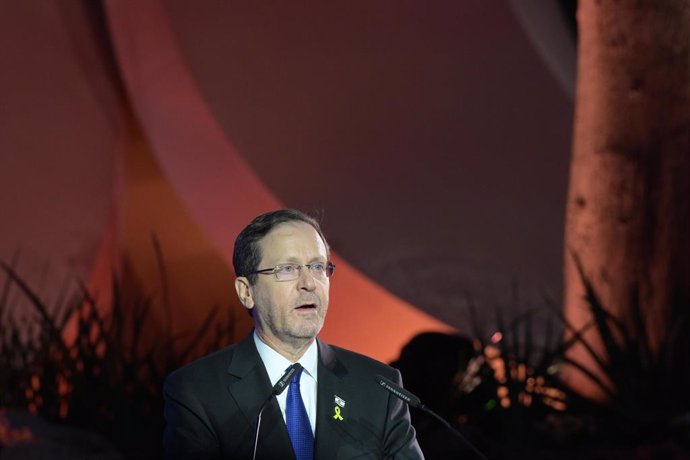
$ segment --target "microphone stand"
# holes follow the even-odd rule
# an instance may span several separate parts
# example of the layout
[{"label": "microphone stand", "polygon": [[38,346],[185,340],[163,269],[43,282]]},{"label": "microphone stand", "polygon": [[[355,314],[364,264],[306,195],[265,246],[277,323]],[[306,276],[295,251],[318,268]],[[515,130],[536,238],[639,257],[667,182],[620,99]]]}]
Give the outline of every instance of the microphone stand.
[{"label": "microphone stand", "polygon": [[442,423],[446,427],[467,446],[468,446],[479,459],[484,460],[488,460],[486,456],[483,454],[471,443],[455,428],[451,425],[443,418],[421,402],[420,398],[388,379],[380,375],[376,375],[375,378],[379,385],[412,407],[417,408],[431,415]]},{"label": "microphone stand", "polygon": [[264,410],[271,398],[280,394],[285,390],[294,377],[303,367],[298,363],[295,363],[288,367],[283,375],[274,386],[270,394],[263,402],[257,415],[257,422],[254,440],[253,449],[252,460],[255,460],[258,445],[258,441],[263,410]]},{"label": "microphone stand", "polygon": [[[255,460],[257,451],[259,434],[262,417],[262,413],[267,403],[270,399],[270,396],[262,405],[257,417],[257,424],[254,441],[253,448],[252,460]],[[273,394],[271,394],[272,398]]]}]

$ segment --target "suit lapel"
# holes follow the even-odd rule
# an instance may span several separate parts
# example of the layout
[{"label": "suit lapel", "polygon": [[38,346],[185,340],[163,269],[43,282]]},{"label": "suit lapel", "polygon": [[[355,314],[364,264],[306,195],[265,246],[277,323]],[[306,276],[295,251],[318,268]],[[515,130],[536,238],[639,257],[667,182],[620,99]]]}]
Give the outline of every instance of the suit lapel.
[{"label": "suit lapel", "polygon": [[[319,348],[319,359],[317,405],[317,430],[315,440],[315,459],[336,459],[338,448],[343,442],[343,437],[347,437],[347,428],[348,408],[347,403],[349,396],[347,389],[343,387],[341,379],[347,374],[347,370],[336,357],[332,348],[327,344],[317,339]],[[336,396],[344,402],[344,407],[337,404],[335,400]]]},{"label": "suit lapel", "polygon": [[[238,458],[251,458],[257,417],[259,410],[272,388],[269,378],[254,343],[253,335],[251,334],[236,345],[231,362],[227,371],[230,376],[230,381],[228,388],[230,396],[242,413],[248,429],[239,430],[232,436],[239,436],[236,454]],[[271,398],[263,411],[257,451],[257,459],[295,458],[283,418],[275,398]],[[232,426],[227,430],[233,430]]]},{"label": "suit lapel", "polygon": [[[339,358],[334,348],[319,340],[319,361],[317,403],[317,429],[315,441],[315,460],[354,459],[384,459],[381,442],[381,428],[385,422],[379,414],[385,411],[385,405],[381,406],[380,396],[366,391],[368,378],[356,377],[353,367],[347,367],[344,361]],[[372,377],[369,388],[375,389]],[[373,405],[378,405],[379,409],[372,409]]]}]

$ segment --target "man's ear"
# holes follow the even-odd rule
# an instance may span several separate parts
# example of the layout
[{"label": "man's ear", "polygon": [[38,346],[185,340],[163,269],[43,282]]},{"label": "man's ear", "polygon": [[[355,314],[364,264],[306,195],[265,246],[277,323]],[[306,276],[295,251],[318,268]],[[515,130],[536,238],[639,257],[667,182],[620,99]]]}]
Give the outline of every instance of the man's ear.
[{"label": "man's ear", "polygon": [[235,286],[236,292],[240,301],[244,307],[250,310],[254,307],[254,302],[251,291],[251,287],[249,281],[246,277],[237,277],[235,280]]}]

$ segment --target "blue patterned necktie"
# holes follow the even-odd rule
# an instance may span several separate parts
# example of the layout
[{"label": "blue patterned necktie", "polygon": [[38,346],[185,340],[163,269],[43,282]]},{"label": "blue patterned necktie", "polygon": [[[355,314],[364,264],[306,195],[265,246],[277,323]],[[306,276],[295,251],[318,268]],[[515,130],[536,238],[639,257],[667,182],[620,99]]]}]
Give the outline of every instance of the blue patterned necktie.
[{"label": "blue patterned necktie", "polygon": [[289,385],[286,408],[286,425],[297,460],[313,460],[314,439],[306,409],[301,396],[299,383],[303,368],[300,369]]}]

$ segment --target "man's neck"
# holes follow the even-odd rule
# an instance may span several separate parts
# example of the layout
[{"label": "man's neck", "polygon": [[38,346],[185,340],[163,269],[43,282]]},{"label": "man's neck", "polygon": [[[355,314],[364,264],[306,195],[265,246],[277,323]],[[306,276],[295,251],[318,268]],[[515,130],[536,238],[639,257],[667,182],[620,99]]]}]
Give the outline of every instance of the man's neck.
[{"label": "man's neck", "polygon": [[293,363],[297,362],[304,354],[316,338],[306,339],[295,339],[294,342],[285,342],[277,340],[272,337],[268,337],[260,332],[259,330],[256,330],[257,335],[262,342]]}]

